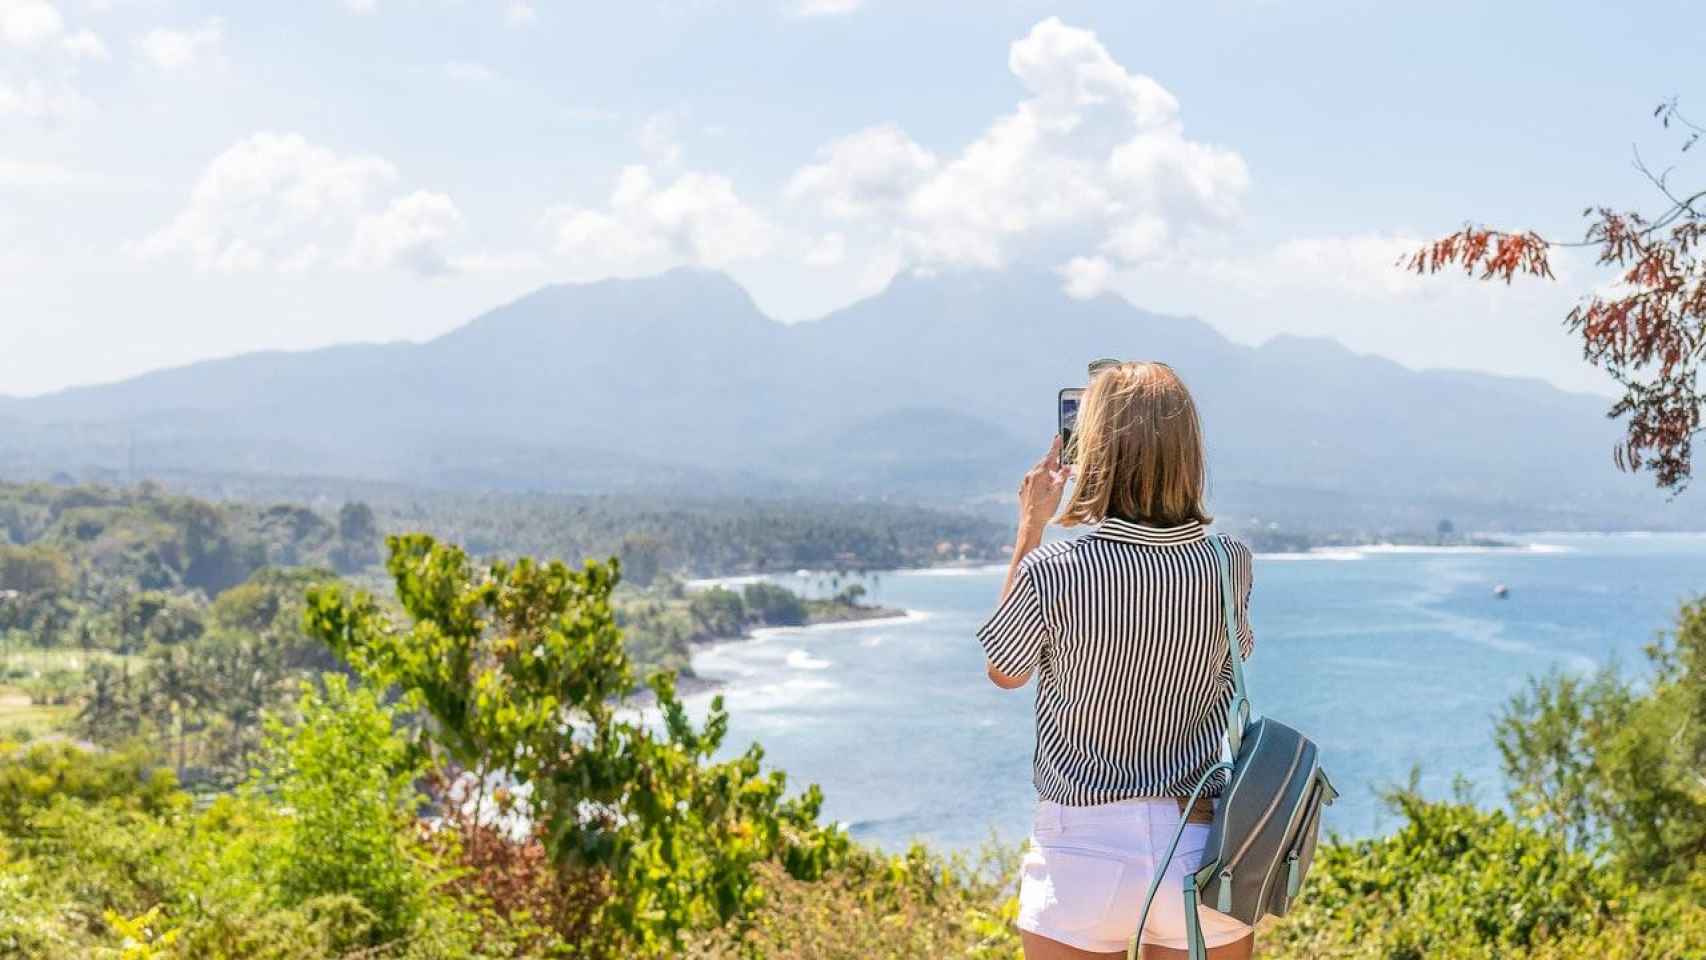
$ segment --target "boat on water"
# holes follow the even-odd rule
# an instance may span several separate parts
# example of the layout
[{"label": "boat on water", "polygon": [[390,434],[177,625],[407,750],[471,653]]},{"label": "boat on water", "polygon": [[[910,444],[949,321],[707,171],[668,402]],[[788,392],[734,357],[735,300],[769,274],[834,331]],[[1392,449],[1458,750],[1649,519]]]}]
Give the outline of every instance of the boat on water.
[{"label": "boat on water", "polygon": [[1509,591],[1507,586],[1501,583],[1495,586],[1493,590],[1495,597],[1502,599],[1507,599]]}]

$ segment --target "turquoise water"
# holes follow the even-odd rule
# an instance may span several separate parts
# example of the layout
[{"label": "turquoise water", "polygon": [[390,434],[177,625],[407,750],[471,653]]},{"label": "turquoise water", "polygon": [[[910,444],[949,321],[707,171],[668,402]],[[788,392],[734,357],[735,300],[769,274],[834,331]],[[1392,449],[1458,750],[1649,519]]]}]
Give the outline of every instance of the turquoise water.
[{"label": "turquoise water", "polygon": [[[1554,669],[1581,673],[1612,662],[1637,673],[1646,670],[1642,648],[1672,622],[1679,602],[1706,589],[1706,536],[1636,535],[1527,535],[1528,549],[1416,551],[1374,549],[1258,558],[1252,615],[1258,643],[1249,673],[1256,707],[1314,735],[1343,798],[1328,812],[1328,828],[1350,836],[1375,834],[1396,825],[1377,795],[1419,769],[1424,792],[1445,797],[1459,773],[1473,782],[1479,803],[1502,804],[1504,792],[1492,731],[1496,715],[1529,678]],[[972,848],[991,835],[1017,841],[1029,824],[1032,688],[1006,693],[987,682],[973,633],[996,599],[1002,571],[899,571],[864,580],[873,601],[916,612],[908,621],[762,632],[756,639],[704,649],[694,660],[699,674],[719,679],[731,715],[730,749],[757,740],[793,782],[818,782],[826,793],[826,816],[847,823],[855,837],[892,848],[918,837],[947,848]],[[821,575],[774,578],[815,594],[831,587]],[[1492,595],[1501,582],[1510,588],[1507,600]]]}]

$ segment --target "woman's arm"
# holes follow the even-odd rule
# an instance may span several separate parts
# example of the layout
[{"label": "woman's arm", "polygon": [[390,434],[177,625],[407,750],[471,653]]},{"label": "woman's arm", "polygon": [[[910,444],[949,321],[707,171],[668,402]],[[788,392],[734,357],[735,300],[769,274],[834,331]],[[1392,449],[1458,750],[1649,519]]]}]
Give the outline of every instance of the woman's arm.
[{"label": "woman's arm", "polygon": [[[1024,475],[1019,492],[1019,526],[998,605],[1005,601],[1013,589],[1023,558],[1041,543],[1043,532],[1058,510],[1066,482],[1072,470],[1060,463],[1061,438],[1056,435],[1047,454]],[[1005,675],[992,664],[985,664],[990,681],[1005,689],[1013,689],[1023,686],[1029,678],[1029,672],[1016,676]]]}]

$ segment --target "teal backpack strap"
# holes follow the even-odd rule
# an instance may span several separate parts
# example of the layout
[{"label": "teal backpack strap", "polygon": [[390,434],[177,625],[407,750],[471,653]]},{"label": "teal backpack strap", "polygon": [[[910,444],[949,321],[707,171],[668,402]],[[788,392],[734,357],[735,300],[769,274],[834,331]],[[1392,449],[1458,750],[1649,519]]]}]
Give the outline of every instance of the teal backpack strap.
[{"label": "teal backpack strap", "polygon": [[[1232,769],[1230,761],[1222,761],[1213,765],[1200,776],[1182,810],[1180,822],[1164,857],[1156,864],[1154,876],[1147,892],[1136,931],[1128,943],[1127,960],[1136,960],[1143,931],[1155,897],[1175,853],[1183,832],[1188,824],[1187,813],[1194,805],[1213,777],[1222,771]],[[1196,880],[1194,874],[1187,873],[1184,879],[1187,904],[1187,925],[1194,940],[1200,943],[1200,924],[1196,922],[1195,911]]]},{"label": "teal backpack strap", "polygon": [[1242,653],[1238,640],[1237,617],[1237,602],[1230,569],[1230,555],[1223,536],[1208,537],[1208,542],[1216,557],[1230,661],[1233,669],[1234,695],[1228,707],[1227,722],[1227,742],[1231,757],[1236,757],[1241,743],[1243,731],[1250,718],[1251,705],[1247,690]]}]

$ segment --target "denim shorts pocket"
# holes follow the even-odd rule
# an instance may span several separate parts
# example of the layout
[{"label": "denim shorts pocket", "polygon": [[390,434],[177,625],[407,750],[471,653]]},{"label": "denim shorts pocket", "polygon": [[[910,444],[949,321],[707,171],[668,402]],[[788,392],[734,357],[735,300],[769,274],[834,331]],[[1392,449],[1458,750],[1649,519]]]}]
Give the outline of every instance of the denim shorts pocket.
[{"label": "denim shorts pocket", "polygon": [[1020,893],[1020,915],[1040,923],[1044,929],[1070,933],[1097,926],[1104,918],[1112,904],[1127,866],[1125,859],[1102,850],[1045,844],[1034,848],[1024,865]]}]

